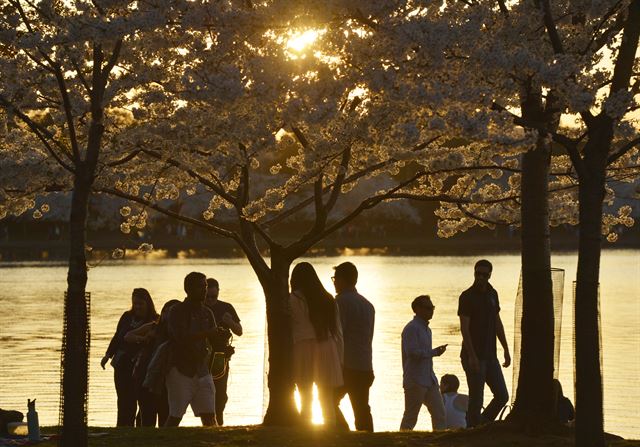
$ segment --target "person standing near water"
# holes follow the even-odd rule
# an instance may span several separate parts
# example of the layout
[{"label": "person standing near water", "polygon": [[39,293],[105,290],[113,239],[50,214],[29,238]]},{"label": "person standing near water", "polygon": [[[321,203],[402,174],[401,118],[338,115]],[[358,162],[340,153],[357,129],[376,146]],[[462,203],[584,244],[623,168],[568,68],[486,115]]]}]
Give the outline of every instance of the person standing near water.
[{"label": "person standing near water", "polygon": [[[111,363],[114,369],[114,379],[117,396],[117,426],[134,426],[140,393],[137,392],[136,381],[133,375],[134,362],[142,347],[139,343],[125,341],[125,336],[128,332],[150,322],[157,321],[158,317],[152,298],[148,291],[143,288],[134,288],[132,295],[132,304],[131,309],[123,313],[118,323],[116,331],[112,338],[105,354],[101,361],[101,367],[104,369],[107,362],[111,359]],[[146,406],[142,401],[140,407]]]},{"label": "person standing near water", "polygon": [[[488,283],[492,273],[492,264],[484,259],[477,262],[474,267],[474,284],[460,295],[458,311],[463,339],[461,354],[462,365],[466,375],[469,391],[469,401],[467,415],[467,427],[473,427],[479,424],[493,421],[507,402],[509,397],[502,371],[497,357],[496,344],[496,337],[500,342],[504,351],[504,362],[502,366],[506,368],[510,365],[511,359],[503,325],[499,315],[500,309],[497,291]],[[485,382],[493,393],[492,399],[481,414]]]},{"label": "person standing near water", "polygon": [[213,346],[213,352],[224,352],[226,366],[221,377],[214,378],[215,392],[215,402],[216,418],[218,425],[224,425],[224,410],[228,400],[227,389],[229,373],[229,362],[230,358],[235,351],[230,342],[231,341],[232,333],[238,336],[242,336],[243,330],[239,317],[234,307],[229,303],[219,300],[219,282],[213,278],[207,278],[207,292],[205,304],[212,310],[217,324],[220,329],[220,335]]},{"label": "person standing near water", "polygon": [[333,283],[337,294],[336,299],[339,309],[344,342],[344,386],[337,389],[335,399],[337,427],[349,431],[349,427],[338,405],[343,397],[348,393],[354,413],[356,430],[373,431],[373,421],[369,404],[369,392],[374,380],[372,361],[372,343],[374,331],[375,315],[375,310],[373,305],[357,291],[356,286],[358,278],[358,272],[356,266],[349,261],[334,267]]}]

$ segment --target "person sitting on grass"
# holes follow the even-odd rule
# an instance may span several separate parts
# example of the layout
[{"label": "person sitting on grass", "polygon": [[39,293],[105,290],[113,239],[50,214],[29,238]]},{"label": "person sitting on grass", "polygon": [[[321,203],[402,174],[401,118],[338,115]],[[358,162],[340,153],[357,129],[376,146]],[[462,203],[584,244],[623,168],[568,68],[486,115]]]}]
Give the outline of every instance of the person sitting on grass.
[{"label": "person sitting on grass", "polygon": [[463,394],[458,394],[458,390],[460,383],[458,377],[452,374],[446,374],[441,377],[440,384],[440,389],[444,403],[447,429],[466,428],[466,416],[468,405],[468,396]]}]

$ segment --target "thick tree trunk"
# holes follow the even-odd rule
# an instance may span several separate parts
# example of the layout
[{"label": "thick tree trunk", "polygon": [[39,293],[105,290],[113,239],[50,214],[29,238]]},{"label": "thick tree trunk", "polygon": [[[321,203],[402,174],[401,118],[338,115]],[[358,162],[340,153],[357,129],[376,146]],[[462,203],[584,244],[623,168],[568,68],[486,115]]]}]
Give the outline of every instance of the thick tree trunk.
[{"label": "thick tree trunk", "polygon": [[550,260],[551,252],[550,245],[548,191],[550,156],[550,144],[540,138],[535,149],[525,153],[523,157],[521,191],[522,200],[521,209],[521,226],[522,230],[521,243],[523,302],[521,330],[521,345],[520,370],[514,407],[509,419],[530,429],[541,429],[550,425],[553,416],[554,322],[553,295]]},{"label": "thick tree trunk", "polygon": [[603,406],[603,395],[600,356],[601,348],[600,344],[598,288],[600,270],[602,210],[605,193],[605,172],[608,154],[612,138],[612,127],[610,118],[602,117],[595,125],[584,151],[586,172],[580,179],[579,188],[579,245],[575,305],[575,345],[576,379],[576,445],[588,447],[604,447]]},{"label": "thick tree trunk", "polygon": [[294,384],[292,374],[292,345],[290,321],[288,309],[289,286],[288,284],[291,261],[278,252],[272,251],[270,275],[269,279],[261,279],[262,286],[265,294],[267,319],[269,364],[268,380],[269,400],[263,423],[272,426],[287,426],[296,424],[299,420],[294,398]]},{"label": "thick tree trunk", "polygon": [[62,357],[62,391],[63,397],[62,434],[59,445],[66,446],[83,447],[87,445],[87,411],[86,405],[88,382],[88,358],[89,352],[88,321],[86,292],[87,274],[85,252],[85,233],[91,184],[81,173],[76,173],[72,198],[70,218],[70,251],[68,277],[68,286],[65,303],[66,329]]}]

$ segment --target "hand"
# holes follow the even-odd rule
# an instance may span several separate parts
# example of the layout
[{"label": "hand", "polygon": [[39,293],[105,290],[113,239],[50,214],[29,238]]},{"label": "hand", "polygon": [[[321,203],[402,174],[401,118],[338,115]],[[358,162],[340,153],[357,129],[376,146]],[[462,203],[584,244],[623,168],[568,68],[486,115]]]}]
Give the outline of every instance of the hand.
[{"label": "hand", "polygon": [[105,356],[104,356],[101,360],[100,364],[103,370],[105,369],[105,366],[108,361],[109,361],[109,357]]},{"label": "hand", "polygon": [[441,356],[446,350],[447,344],[443,345],[442,345],[435,348],[435,356]]},{"label": "hand", "polygon": [[511,359],[510,354],[508,351],[505,351],[504,357],[505,355],[505,360],[503,364],[501,365],[505,368],[507,368],[509,367],[511,363]]}]

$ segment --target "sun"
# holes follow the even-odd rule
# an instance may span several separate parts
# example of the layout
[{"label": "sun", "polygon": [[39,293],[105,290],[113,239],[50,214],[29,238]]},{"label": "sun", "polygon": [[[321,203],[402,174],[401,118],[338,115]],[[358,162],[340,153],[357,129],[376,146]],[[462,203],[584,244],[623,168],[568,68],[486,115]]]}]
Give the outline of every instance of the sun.
[{"label": "sun", "polygon": [[305,31],[292,34],[287,41],[287,48],[299,53],[303,51],[307,47],[314,43],[320,35],[320,31],[311,29]]}]

